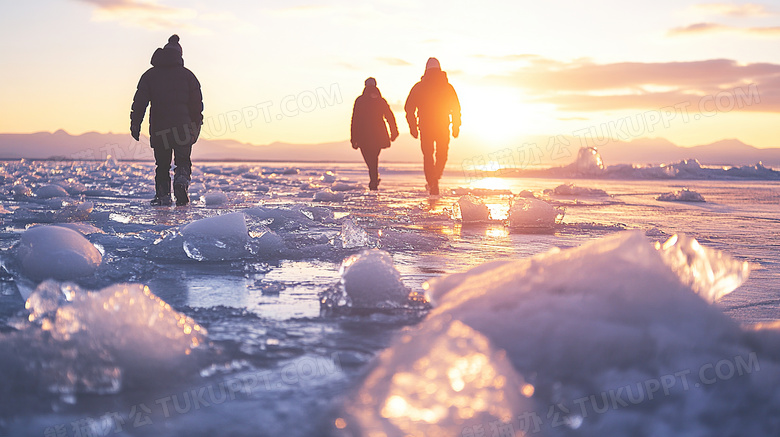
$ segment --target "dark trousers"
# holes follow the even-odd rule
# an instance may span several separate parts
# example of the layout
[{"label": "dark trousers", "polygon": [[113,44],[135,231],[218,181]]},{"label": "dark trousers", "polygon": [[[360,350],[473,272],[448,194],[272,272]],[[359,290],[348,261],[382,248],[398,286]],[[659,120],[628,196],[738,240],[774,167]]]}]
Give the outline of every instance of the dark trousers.
[{"label": "dark trousers", "polygon": [[155,164],[156,162],[155,182],[156,194],[158,197],[170,195],[171,189],[171,179],[170,175],[171,161],[173,161],[176,167],[174,173],[174,184],[188,187],[191,176],[191,155],[192,145],[186,146],[177,146],[173,148],[159,147],[154,148]]},{"label": "dark trousers", "polygon": [[378,159],[381,149],[377,147],[377,148],[360,147],[360,150],[368,169],[370,180],[369,187],[373,189],[377,187],[379,178],[378,175]]},{"label": "dark trousers", "polygon": [[430,186],[438,185],[438,181],[441,177],[448,157],[448,147],[450,139],[448,130],[441,132],[430,132],[420,131],[421,148],[423,155],[423,163],[426,180]]}]

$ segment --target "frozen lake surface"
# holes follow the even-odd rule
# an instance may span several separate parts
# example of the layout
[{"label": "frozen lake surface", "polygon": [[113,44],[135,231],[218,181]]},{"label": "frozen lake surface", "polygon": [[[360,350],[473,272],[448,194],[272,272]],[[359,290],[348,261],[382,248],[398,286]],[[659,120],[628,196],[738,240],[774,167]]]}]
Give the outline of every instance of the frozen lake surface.
[{"label": "frozen lake surface", "polygon": [[[422,329],[422,336],[438,328],[419,325],[431,310],[427,304],[397,298],[402,291],[422,296],[430,280],[495,261],[523,259],[555,248],[570,249],[624,230],[637,230],[649,240],[661,242],[680,232],[750,265],[748,281],[713,305],[741,328],[780,320],[780,181],[747,180],[486,178],[468,181],[461,172],[444,174],[441,197],[427,197],[420,165],[392,164],[380,166],[380,192],[367,192],[365,168],[357,164],[245,163],[196,163],[189,207],[151,207],[153,165],[108,161],[104,163],[7,162],[0,164],[2,206],[0,314],[0,435],[58,436],[155,435],[301,436],[367,434],[368,425],[356,431],[345,422],[342,405],[377,392],[357,390],[381,353],[394,345],[396,334],[405,329]],[[391,256],[374,262],[391,266],[383,275],[360,277],[358,284],[394,285],[393,265],[402,284],[391,288],[397,297],[386,302],[373,296],[362,302],[378,302],[377,307],[322,310],[321,300],[339,290],[344,260],[368,248],[379,248]],[[60,266],[61,279],[72,283],[49,282],[39,287],[39,272],[53,266],[44,255],[20,255],[24,231],[35,225],[67,224],[89,241],[83,264]],[[540,416],[545,426],[531,435],[647,435],[633,428],[645,418],[667,417],[663,404],[640,405],[618,420],[570,414],[555,428],[556,410]],[[778,435],[778,399],[765,399],[747,388],[743,399],[733,380],[727,385],[745,402],[763,405],[764,410],[745,412],[745,419],[761,425],[750,435]],[[530,211],[542,218],[558,213],[550,227],[512,227],[513,196],[528,190],[552,209]],[[520,403],[508,404],[514,422],[461,422],[456,434],[448,427],[441,435],[522,435]],[[718,417],[707,417],[685,402],[681,418],[664,419],[664,434],[710,435],[710,428],[675,424],[677,420],[718,424]],[[571,407],[552,381],[546,393],[539,382],[533,401]],[[762,380],[751,385],[778,386],[777,355],[761,362]],[[705,202],[658,201],[694,192]],[[31,248],[53,243],[53,237],[27,236]],[[482,338],[465,325],[451,340]],[[406,411],[391,397],[382,417]],[[714,408],[712,414],[739,417],[740,411]],[[591,274],[609,283],[608,274],[595,270]],[[469,191],[479,201],[458,202]],[[713,394],[672,393],[678,398]],[[606,303],[605,314],[622,310]],[[112,315],[92,316],[102,308]],[[31,292],[37,301],[24,305]],[[636,284],[637,289],[648,288],[648,281]],[[637,343],[636,355],[641,359],[643,348]],[[600,351],[582,350],[583,357]],[[501,369],[500,357],[490,362]]]}]

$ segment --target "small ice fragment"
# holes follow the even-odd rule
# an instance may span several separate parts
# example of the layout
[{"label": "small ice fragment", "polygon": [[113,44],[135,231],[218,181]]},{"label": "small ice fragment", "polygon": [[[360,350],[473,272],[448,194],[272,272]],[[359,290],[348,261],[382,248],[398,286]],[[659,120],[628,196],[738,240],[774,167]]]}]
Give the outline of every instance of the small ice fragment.
[{"label": "small ice fragment", "polygon": [[342,202],[344,199],[344,193],[336,193],[329,189],[316,192],[313,197],[313,201],[324,202]]},{"label": "small ice fragment", "polygon": [[691,202],[705,202],[704,197],[699,193],[695,191],[689,190],[688,188],[684,188],[678,191],[667,193],[662,194],[655,199],[661,201],[668,201]]},{"label": "small ice fragment", "polygon": [[465,223],[485,222],[490,220],[490,213],[489,208],[485,205],[481,199],[472,195],[466,195],[459,198],[456,205],[455,205],[460,212],[460,218],[464,224]]},{"label": "small ice fragment", "polygon": [[535,228],[546,228],[554,226],[562,212],[546,202],[533,198],[515,198],[509,212],[510,227]]},{"label": "small ice fragment", "polygon": [[336,181],[337,177],[332,171],[326,171],[321,177],[322,182],[327,183],[332,183]]},{"label": "small ice fragment", "polygon": [[351,218],[347,217],[342,221],[342,229],[340,235],[341,242],[343,248],[348,249],[363,247],[369,246],[370,242],[368,233],[362,228],[354,222]]},{"label": "small ice fragment", "polygon": [[341,287],[351,301],[351,307],[368,308],[376,308],[399,307],[405,303],[409,294],[409,289],[405,287],[389,253],[378,249],[368,249],[349,257],[343,261],[341,268]]},{"label": "small ice fragment", "polygon": [[22,235],[17,251],[17,256],[21,265],[22,273],[32,279],[39,280],[49,278],[61,280],[70,280],[93,274],[97,268],[101,265],[102,257],[99,251],[81,234],[74,230],[56,226],[35,226],[25,231]]},{"label": "small ice fragment", "polygon": [[222,205],[226,204],[230,201],[227,196],[224,192],[220,191],[210,191],[205,194],[202,197],[205,203],[205,205],[209,206]]},{"label": "small ice fragment", "polygon": [[579,150],[577,158],[575,162],[577,173],[581,175],[592,176],[599,175],[603,173],[605,169],[603,161],[600,155],[595,147],[584,147]]}]

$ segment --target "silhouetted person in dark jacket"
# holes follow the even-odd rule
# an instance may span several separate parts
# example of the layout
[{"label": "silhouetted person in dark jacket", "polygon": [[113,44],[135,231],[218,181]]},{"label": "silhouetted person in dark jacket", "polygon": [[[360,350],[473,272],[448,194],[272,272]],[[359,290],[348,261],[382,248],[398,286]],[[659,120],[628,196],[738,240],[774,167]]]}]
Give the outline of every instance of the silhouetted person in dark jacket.
[{"label": "silhouetted person in dark jacket", "polygon": [[[351,125],[351,144],[354,149],[360,149],[368,168],[370,179],[369,190],[377,190],[380,180],[378,176],[378,159],[381,149],[389,148],[391,142],[395,140],[399,134],[395,118],[388,104],[378,89],[374,78],[368,78],[365,82],[365,87],[361,96],[356,99],[353,109]],[[390,128],[390,135],[388,135],[387,124]]]},{"label": "silhouetted person in dark jacket", "polygon": [[450,124],[452,124],[452,137],[458,138],[461,123],[460,104],[454,88],[449,84],[446,73],[441,70],[439,62],[436,58],[429,58],[426,65],[426,71],[420,82],[414,85],[405,103],[405,111],[411,134],[415,138],[420,137],[424,163],[424,170],[430,195],[439,195],[438,182],[442,175],[447,160],[450,137]]},{"label": "silhouetted person in dark jacket", "polygon": [[172,157],[176,166],[174,174],[173,186],[177,206],[183,206],[189,203],[187,192],[191,176],[191,155],[192,145],[197,141],[203,120],[203,107],[201,90],[199,82],[193,73],[184,66],[178,35],[172,35],[163,49],[157,48],[151,59],[152,67],[141,76],[133,101],[131,115],[131,134],[135,140],[139,140],[141,124],[145,114],[147,105],[151,102],[149,125],[150,142],[153,149],[156,163],[155,187],[156,197],[151,201],[151,205],[168,205],[172,203],[170,192],[171,188],[170,168]]}]

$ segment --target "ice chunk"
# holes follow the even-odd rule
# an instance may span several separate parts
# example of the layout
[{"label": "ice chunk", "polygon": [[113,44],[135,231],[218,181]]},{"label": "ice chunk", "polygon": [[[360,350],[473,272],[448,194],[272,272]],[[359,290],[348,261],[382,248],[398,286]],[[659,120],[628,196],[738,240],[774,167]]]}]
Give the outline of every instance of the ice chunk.
[{"label": "ice chunk", "polygon": [[22,234],[17,251],[17,255],[23,274],[35,280],[50,278],[61,280],[70,280],[93,274],[102,262],[102,257],[99,251],[81,234],[74,230],[56,226],[36,226],[27,230]]},{"label": "ice chunk", "polygon": [[245,214],[237,212],[201,219],[190,223],[182,228],[181,233],[184,238],[183,247],[188,257],[200,261],[214,261],[243,258],[247,255],[247,245],[249,237]]},{"label": "ice chunk", "polygon": [[329,189],[325,190],[322,190],[315,193],[313,197],[313,201],[324,202],[340,202],[344,201],[344,193],[336,193]]},{"label": "ice chunk", "polygon": [[335,173],[331,171],[326,171],[320,178],[321,181],[325,183],[332,183],[336,181],[337,177]]},{"label": "ice chunk", "polygon": [[341,243],[343,248],[348,249],[363,247],[369,246],[370,242],[369,236],[367,232],[353,221],[351,218],[348,217],[343,220],[340,236]]},{"label": "ice chunk", "polygon": [[472,195],[466,195],[459,198],[455,206],[459,214],[461,221],[465,223],[485,222],[490,220],[490,212],[488,208],[481,199]]},{"label": "ice chunk", "polygon": [[341,266],[341,289],[348,297],[350,302],[349,306],[356,308],[396,308],[402,306],[407,300],[410,290],[405,287],[389,253],[378,249],[370,249],[351,256],[344,260]]},{"label": "ice chunk", "polygon": [[741,285],[747,278],[749,274],[749,266],[747,262],[737,260],[719,251],[701,246],[694,238],[684,235],[674,235],[662,244],[657,244],[657,248],[660,252],[665,263],[676,273],[683,283],[689,286],[703,298],[709,302],[715,302]]},{"label": "ice chunk", "polygon": [[220,191],[210,191],[205,194],[202,197],[204,201],[205,205],[209,206],[222,205],[226,204],[230,201],[227,196],[224,192]]},{"label": "ice chunk", "polygon": [[27,347],[19,350],[26,372],[39,372],[33,378],[51,392],[62,394],[91,393],[116,393],[121,389],[123,380],[179,368],[183,360],[193,349],[205,344],[207,331],[188,317],[175,311],[166,303],[152,293],[148,287],[138,284],[117,284],[96,292],[85,291],[76,286],[46,280],[32,293],[25,306],[30,314],[16,335],[27,342]]},{"label": "ice chunk", "polygon": [[[669,269],[666,250],[685,251],[693,244],[685,240],[657,250],[639,230],[615,234],[566,251],[555,250],[524,260],[499,260],[462,273],[431,280],[427,291],[435,307],[416,329],[402,332],[389,349],[383,352],[356,395],[346,402],[346,424],[358,430],[357,434],[374,432],[389,435],[460,435],[468,424],[483,422],[452,419],[480,413],[502,420],[504,411],[545,416],[554,404],[560,406],[560,423],[579,430],[577,436],[618,435],[637,426],[658,430],[679,429],[680,422],[699,421],[692,429],[712,425],[701,413],[732,404],[736,392],[740,399],[754,399],[746,391],[764,389],[752,387],[747,376],[737,386],[734,380],[701,392],[677,382],[654,400],[646,381],[660,381],[663,375],[679,375],[689,369],[692,376],[720,360],[747,357],[755,348],[735,323],[703,298],[724,286],[718,283],[699,282],[698,296],[688,285],[691,277],[708,276],[709,266],[724,255],[705,251],[691,251],[676,272]],[[643,403],[610,408],[591,414],[608,401],[588,404],[584,415],[581,401],[594,394],[614,395],[628,386]],[[744,263],[725,262],[719,277],[738,278],[727,280],[729,289],[743,279]],[[505,384],[478,383],[486,372]],[[465,405],[473,407],[461,415],[452,413]],[[473,378],[463,378],[465,368],[471,369]],[[495,400],[484,405],[480,401],[485,397]],[[488,411],[489,406],[500,408],[496,412]]]},{"label": "ice chunk", "polygon": [[594,188],[580,187],[569,183],[560,185],[553,190],[552,189],[552,194],[563,196],[607,196],[608,194],[603,190]]},{"label": "ice chunk", "polygon": [[363,188],[361,184],[357,182],[345,181],[337,181],[332,184],[330,189],[334,192],[351,191],[362,190]]},{"label": "ice chunk", "polygon": [[561,219],[564,213],[548,203],[538,199],[532,198],[515,198],[509,212],[509,221],[511,227],[520,228],[550,228],[560,222],[559,215]]},{"label": "ice chunk", "polygon": [[29,187],[28,187],[23,184],[19,183],[12,185],[11,191],[14,196],[19,197],[28,197],[32,195],[32,192]]},{"label": "ice chunk", "polygon": [[491,435],[474,433],[473,425],[479,424],[479,431],[484,431],[483,424],[513,423],[518,413],[534,411],[533,401],[527,398],[533,393],[533,386],[520,378],[502,352],[494,350],[487,338],[457,320],[449,322],[440,319],[405,333],[377,358],[363,384],[354,396],[349,397],[343,408],[345,435],[432,436]]},{"label": "ice chunk", "polygon": [[579,150],[577,158],[575,162],[578,174],[588,176],[595,176],[603,174],[605,169],[603,161],[600,155],[595,147],[584,147]]},{"label": "ice chunk", "polygon": [[47,199],[61,197],[68,197],[69,195],[67,191],[62,187],[58,185],[52,184],[50,185],[45,185],[41,187],[36,190],[36,197],[43,199]]},{"label": "ice chunk", "polygon": [[695,191],[689,190],[688,188],[684,188],[678,191],[662,194],[656,198],[656,200],[663,201],[669,201],[692,202],[705,202],[704,197],[699,193]]}]

